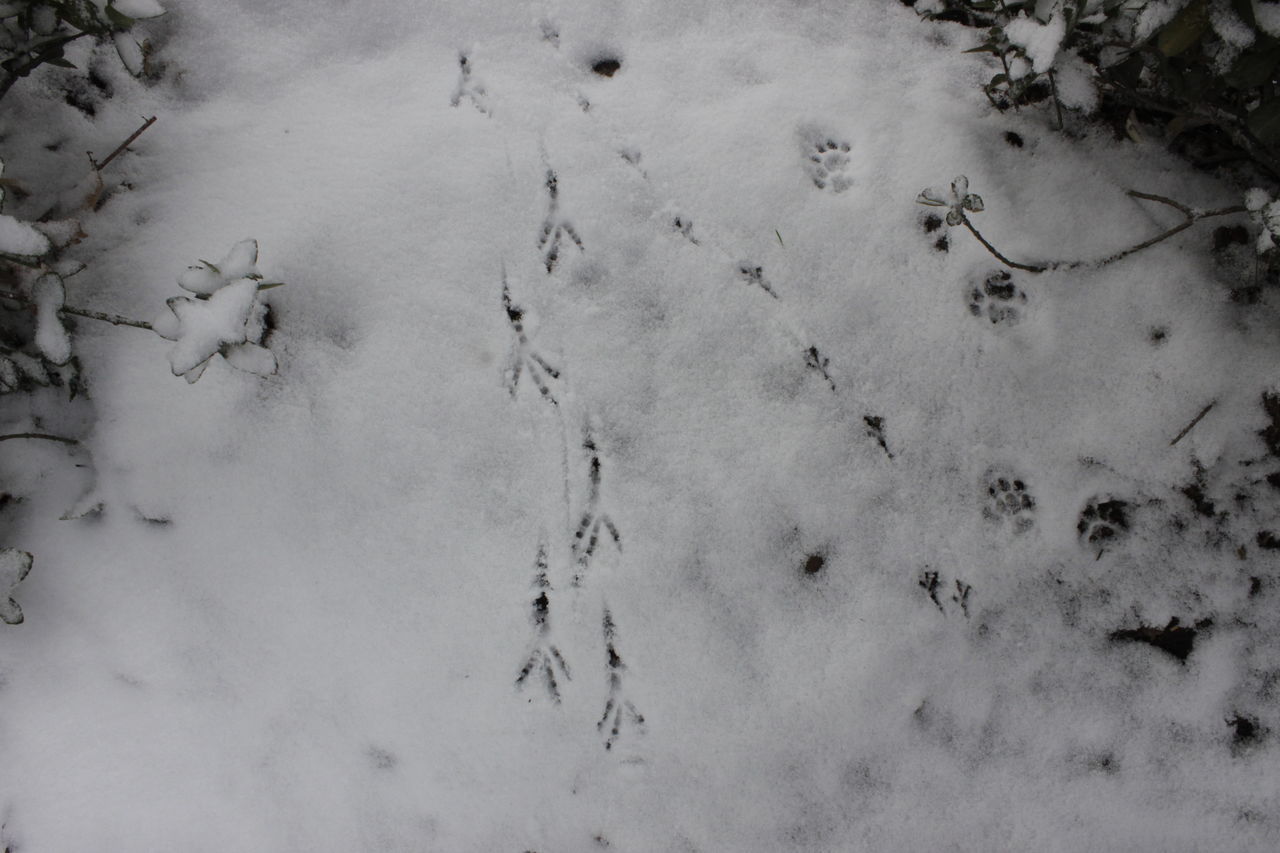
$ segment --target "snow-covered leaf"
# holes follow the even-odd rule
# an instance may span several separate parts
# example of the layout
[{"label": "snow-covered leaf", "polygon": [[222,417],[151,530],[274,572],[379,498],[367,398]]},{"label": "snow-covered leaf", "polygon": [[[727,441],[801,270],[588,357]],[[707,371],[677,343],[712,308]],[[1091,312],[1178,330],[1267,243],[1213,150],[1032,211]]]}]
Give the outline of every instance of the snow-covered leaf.
[{"label": "snow-covered leaf", "polygon": [[131,74],[139,77],[145,69],[145,60],[141,45],[126,30],[113,33],[112,37],[119,56],[122,62]]},{"label": "snow-covered leaf", "polygon": [[146,19],[156,17],[165,13],[165,9],[155,0],[116,0],[112,5],[121,13],[133,19]]},{"label": "snow-covered leaf", "polygon": [[934,188],[929,188],[922,191],[917,198],[917,203],[932,206],[947,206],[949,203],[945,192]]},{"label": "snow-covered leaf", "polygon": [[29,224],[5,214],[0,214],[0,253],[25,260],[33,260],[46,254],[52,249],[49,239]]},{"label": "snow-covered leaf", "polygon": [[269,349],[256,344],[245,343],[224,348],[223,355],[227,362],[237,369],[263,376],[274,375],[278,368],[276,357]]},{"label": "snow-covered leaf", "polygon": [[236,243],[227,254],[216,264],[205,261],[189,267],[178,279],[179,286],[190,292],[207,296],[212,294],[222,287],[234,281],[245,278],[261,278],[256,263],[258,255],[258,245],[256,240],[249,238]]},{"label": "snow-covered leaf", "polygon": [[65,301],[65,288],[60,277],[53,274],[47,274],[38,278],[32,289],[32,299],[36,307],[36,330],[35,343],[42,356],[50,362],[58,365],[65,364],[71,358],[71,345],[70,338],[59,315]]}]

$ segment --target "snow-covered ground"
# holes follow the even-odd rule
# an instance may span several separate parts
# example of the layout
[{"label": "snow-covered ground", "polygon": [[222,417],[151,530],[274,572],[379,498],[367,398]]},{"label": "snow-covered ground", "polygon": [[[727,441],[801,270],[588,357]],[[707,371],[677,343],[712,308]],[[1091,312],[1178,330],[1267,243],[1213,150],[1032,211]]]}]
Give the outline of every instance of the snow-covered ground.
[{"label": "snow-covered ground", "polygon": [[84,222],[86,271],[68,281],[66,302],[149,320],[162,310],[184,268],[256,237],[275,328],[267,341],[281,369],[265,380],[215,360],[195,385],[170,374],[170,344],[146,331],[80,322],[74,337],[91,400],[52,393],[3,397],[4,432],[49,430],[81,441],[0,443],[4,545],[35,554],[34,570],[14,591],[27,620],[0,636],[0,839],[16,853],[95,851],[1268,851],[1280,848],[1278,538],[1280,435],[1262,401],[1278,382],[1276,306],[1231,301],[1255,269],[1247,246],[1210,253],[1212,222],[1111,266],[1009,276],[964,229],[935,226],[916,194],[964,173],[986,204],[973,221],[1012,258],[1099,258],[1177,224],[1170,210],[1125,196],[1130,187],[1205,208],[1239,203],[1238,192],[1177,162],[1155,139],[1135,143],[1077,122],[1071,139],[1040,109],[995,113],[977,85],[990,76],[969,29],[923,22],[897,2],[476,2],[172,0],[154,31],[166,77],[148,89],[102,58],[116,95],[88,115],[58,104],[58,72],[27,82],[4,102],[4,139],[25,138],[26,161],[0,146],[12,179],[61,163],[43,145],[98,138],[101,156],[151,114],[159,120],[112,169],[124,186]]}]

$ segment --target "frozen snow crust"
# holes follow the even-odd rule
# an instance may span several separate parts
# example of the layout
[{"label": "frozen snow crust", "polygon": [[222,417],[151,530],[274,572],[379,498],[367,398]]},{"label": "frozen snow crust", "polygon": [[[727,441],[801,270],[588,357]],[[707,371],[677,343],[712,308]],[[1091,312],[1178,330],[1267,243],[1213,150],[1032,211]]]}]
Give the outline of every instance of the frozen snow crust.
[{"label": "frozen snow crust", "polygon": [[[1242,270],[1207,252],[1208,226],[1101,270],[1006,275],[968,234],[930,221],[916,194],[964,173],[985,204],[980,225],[1012,257],[1097,257],[1159,232],[1168,220],[1123,195],[1131,187],[1207,208],[1240,203],[1234,193],[1145,144],[1062,137],[1037,110],[997,115],[981,94],[971,32],[922,22],[897,3],[273,3],[173,0],[161,56],[178,80],[117,95],[114,112],[161,117],[123,166],[133,184],[86,224],[88,270],[68,283],[110,310],[152,317],[186,265],[254,236],[281,289],[271,292],[277,376],[259,378],[212,359],[197,386],[174,379],[166,341],[125,330],[80,327],[74,339],[93,397],[75,453],[56,443],[0,443],[6,490],[27,499],[4,510],[5,545],[37,556],[14,596],[26,621],[0,636],[3,842],[26,851],[562,851],[1275,850],[1280,840],[1276,762],[1276,508],[1280,406],[1260,403],[1275,387],[1277,325],[1271,307],[1230,301]],[[29,429],[50,403],[5,407],[6,432]],[[1211,401],[1216,405],[1173,447],[1170,441]]]}]

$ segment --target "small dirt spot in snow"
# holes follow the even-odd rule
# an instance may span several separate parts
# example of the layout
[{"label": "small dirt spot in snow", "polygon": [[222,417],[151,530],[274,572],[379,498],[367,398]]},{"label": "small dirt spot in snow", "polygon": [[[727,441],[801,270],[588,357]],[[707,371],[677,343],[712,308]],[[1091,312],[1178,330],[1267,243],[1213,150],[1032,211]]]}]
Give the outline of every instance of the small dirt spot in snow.
[{"label": "small dirt spot in snow", "polygon": [[615,58],[609,57],[605,57],[595,60],[591,67],[593,72],[601,76],[608,77],[612,77],[621,67],[621,62]]}]

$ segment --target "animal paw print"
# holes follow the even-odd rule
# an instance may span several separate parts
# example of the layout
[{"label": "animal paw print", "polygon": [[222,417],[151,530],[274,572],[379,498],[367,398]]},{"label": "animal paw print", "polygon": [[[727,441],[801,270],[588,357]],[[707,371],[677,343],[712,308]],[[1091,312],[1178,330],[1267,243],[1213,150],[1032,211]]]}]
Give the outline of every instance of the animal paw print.
[{"label": "animal paw print", "polygon": [[534,648],[521,669],[515,682],[517,688],[522,690],[531,675],[540,675],[549,697],[557,705],[561,701],[557,671],[561,673],[566,681],[571,680],[571,674],[567,663],[558,648],[550,639],[550,603],[549,594],[551,587],[548,577],[547,547],[543,543],[539,548],[535,562],[535,577],[533,585],[536,595],[531,604],[531,620],[535,631]]},{"label": "animal paw print", "polygon": [[739,278],[749,285],[758,287],[773,298],[779,299],[771,284],[763,275],[763,267],[754,265],[749,261],[741,261],[738,266],[738,272]]},{"label": "animal paw print", "polygon": [[473,76],[473,70],[467,53],[459,54],[460,76],[450,101],[451,107],[458,107],[464,98],[472,103],[478,111],[487,116],[491,115],[486,91],[482,82]]},{"label": "animal paw print", "polygon": [[512,398],[516,396],[519,382],[523,374],[527,372],[542,397],[554,406],[559,404],[548,386],[548,379],[560,379],[560,371],[532,349],[524,328],[523,311],[512,302],[504,270],[502,299],[504,309],[515,337],[515,341],[509,367],[506,372],[506,383]]},{"label": "animal paw print", "polygon": [[1099,558],[1106,546],[1127,534],[1130,527],[1130,504],[1124,500],[1108,497],[1095,497],[1088,502],[1082,511],[1077,526],[1077,531],[1082,539],[1097,550]]},{"label": "animal paw print", "polygon": [[1027,302],[1027,294],[1012,282],[1010,272],[1003,270],[992,272],[981,285],[976,285],[970,290],[968,305],[970,313],[977,317],[986,317],[992,324],[1015,325],[1021,320],[1023,307]]},{"label": "animal paw print", "polygon": [[548,273],[552,273],[559,259],[563,238],[568,237],[580,250],[584,250],[584,244],[571,223],[558,216],[558,180],[554,171],[549,169],[547,173],[546,185],[549,195],[549,207],[547,216],[544,221],[538,243],[538,247],[542,251],[544,264]]},{"label": "animal paw print", "polygon": [[815,186],[819,189],[840,193],[849,189],[854,183],[847,173],[850,162],[850,146],[848,142],[826,138],[806,141],[806,171]]},{"label": "animal paw print", "polygon": [[635,726],[640,734],[644,733],[645,721],[632,702],[626,699],[623,693],[622,680],[626,666],[617,652],[615,642],[616,630],[611,611],[606,607],[604,611],[603,624],[603,632],[606,645],[609,695],[602,716],[597,724],[597,730],[606,735],[605,744],[606,750],[610,750],[619,737],[624,727],[628,723]]},{"label": "animal paw print", "polygon": [[[945,615],[946,609],[943,604],[943,599],[947,597],[946,587],[943,583],[939,572],[925,570],[921,575],[918,581],[920,587],[924,589],[932,603]],[[958,578],[953,578],[954,589],[949,596],[949,600],[960,609],[965,618],[969,618],[969,600],[973,589],[971,585]]]},{"label": "animal paw print", "polygon": [[984,477],[984,484],[987,495],[983,513],[986,518],[993,521],[1011,520],[1015,533],[1025,532],[1033,526],[1034,521],[1031,515],[1035,507],[1035,500],[1027,490],[1024,481],[1009,473],[994,468],[988,470]]},{"label": "animal paw print", "polygon": [[576,557],[577,570],[573,582],[574,587],[581,587],[600,541],[601,530],[606,532],[621,553],[622,547],[619,531],[608,515],[599,512],[601,473],[601,464],[597,447],[588,429],[584,439],[583,447],[587,451],[589,460],[589,491],[586,509],[574,534],[572,549]]}]

